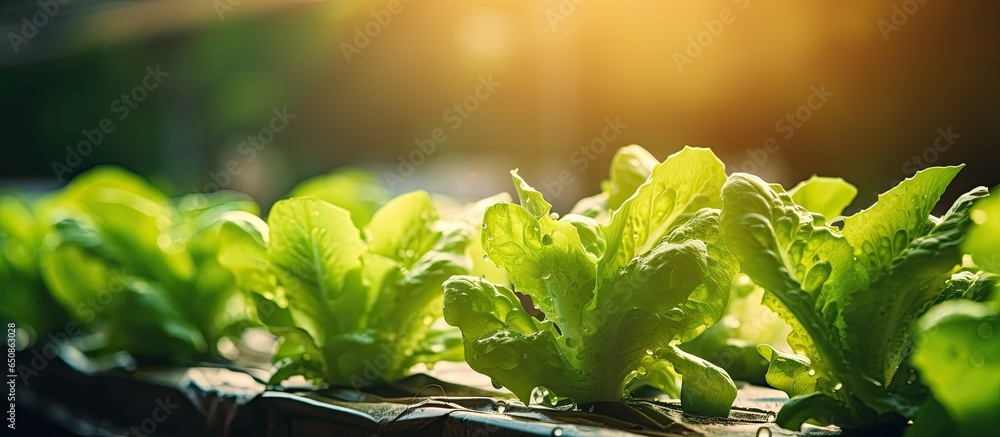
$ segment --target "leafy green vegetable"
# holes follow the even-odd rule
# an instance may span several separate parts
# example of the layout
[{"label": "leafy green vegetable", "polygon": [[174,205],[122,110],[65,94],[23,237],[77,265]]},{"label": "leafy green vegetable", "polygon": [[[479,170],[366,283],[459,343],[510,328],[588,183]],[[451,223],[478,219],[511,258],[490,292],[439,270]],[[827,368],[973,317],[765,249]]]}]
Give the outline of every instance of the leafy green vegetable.
[{"label": "leafy green vegetable", "polygon": [[[965,300],[957,300],[940,304],[931,309],[918,323],[919,340],[913,358],[913,365],[921,371],[920,378],[929,388],[949,419],[957,427],[952,432],[959,435],[993,435],[1000,425],[1000,417],[997,413],[1000,409],[1000,343],[996,336],[1000,334],[1000,301],[986,304]],[[917,420],[914,427],[918,430],[928,425],[921,420]],[[931,419],[940,422],[942,418]]]},{"label": "leafy green vegetable", "polygon": [[603,181],[601,185],[603,191],[596,195],[582,199],[572,208],[571,213],[592,218],[603,224],[607,224],[610,219],[611,211],[618,209],[650,176],[654,168],[659,162],[653,155],[640,146],[636,145],[629,145],[618,150],[612,160],[610,170],[610,179]]},{"label": "leafy green vegetable", "polygon": [[[920,372],[920,378],[930,389],[933,396],[915,420],[909,435],[939,435],[943,432],[964,435],[992,435],[1000,426],[1000,357],[1000,293],[996,291],[997,279],[993,274],[1000,273],[1000,265],[997,261],[1000,250],[1000,197],[993,196],[977,201],[970,215],[974,223],[962,246],[982,269],[992,273],[976,275],[966,272],[954,285],[956,298],[964,299],[944,303],[931,309],[919,320],[916,328],[917,342],[912,362]],[[972,301],[984,301],[991,291],[994,295],[991,301],[982,303]]]},{"label": "leafy green vegetable", "polygon": [[460,339],[432,329],[432,323],[441,316],[441,283],[453,275],[466,274],[471,264],[465,253],[473,230],[468,222],[446,222],[440,219],[428,193],[414,192],[393,199],[375,213],[362,231],[355,227],[347,210],[313,198],[295,198],[275,203],[266,226],[249,226],[239,223],[226,223],[223,228],[223,248],[218,257],[240,280],[239,284],[257,303],[259,318],[282,340],[275,359],[278,369],[270,381],[275,384],[297,374],[314,381],[361,388],[377,381],[392,381],[406,374],[417,363],[431,364],[442,359],[460,359]]},{"label": "leafy green vegetable", "polygon": [[216,343],[238,326],[247,326],[248,313],[246,303],[235,287],[233,277],[217,263],[219,217],[227,213],[253,216],[257,206],[244,197],[229,193],[186,196],[173,201],[135,176],[117,168],[98,168],[78,177],[47,205],[46,217],[56,224],[45,241],[41,257],[41,269],[46,283],[57,300],[68,309],[74,318],[102,334],[106,340],[94,353],[126,351],[140,358],[184,362],[217,357]]},{"label": "leafy green vegetable", "polygon": [[607,226],[583,215],[569,214],[558,220],[541,194],[512,172],[521,205],[497,204],[486,210],[482,240],[489,258],[503,268],[518,291],[529,295],[545,316],[544,322],[530,317],[511,290],[481,278],[458,276],[445,283],[444,315],[447,322],[462,329],[466,359],[473,368],[506,387],[526,403],[538,386],[578,402],[617,401],[634,380],[646,378],[667,390],[676,392],[676,380],[668,375],[682,374],[684,381],[679,393],[686,411],[710,415],[726,415],[736,395],[735,385],[721,368],[681,350],[676,345],[695,336],[722,316],[737,264],[720,240],[718,221],[719,190],[726,178],[722,163],[707,149],[687,148],[654,167],[649,179],[615,211]]},{"label": "leafy green vegetable", "polygon": [[857,188],[840,178],[821,177],[814,175],[809,179],[800,183],[788,191],[795,203],[810,211],[821,214],[829,219],[833,219],[841,215],[842,211],[852,202],[857,193]]},{"label": "leafy green vegetable", "polygon": [[723,368],[733,379],[746,381],[759,385],[768,385],[765,379],[768,363],[758,352],[758,345],[770,344],[774,348],[786,352],[792,351],[785,340],[791,328],[779,316],[761,303],[765,290],[755,285],[745,274],[739,273],[733,281],[726,313],[722,320],[711,327],[694,339],[681,345],[683,350],[701,357]]},{"label": "leafy green vegetable", "polygon": [[4,295],[4,303],[0,308],[0,317],[15,322],[19,329],[31,328],[36,337],[42,337],[48,332],[61,329],[70,320],[69,315],[59,303],[53,298],[43,282],[39,266],[40,248],[46,232],[46,225],[37,215],[37,201],[23,200],[12,195],[0,195],[0,295]]},{"label": "leafy green vegetable", "polygon": [[323,200],[348,211],[355,226],[362,227],[368,224],[375,212],[391,199],[388,190],[382,186],[377,176],[369,171],[357,168],[344,167],[328,173],[305,180],[292,189],[288,197],[310,197]]},{"label": "leafy green vegetable", "polygon": [[1000,274],[1000,186],[992,188],[992,194],[989,198],[983,199],[977,202],[971,213],[971,218],[975,224],[969,232],[962,247],[966,253],[971,254],[973,261],[985,271]]},{"label": "leafy green vegetable", "polygon": [[[874,206],[844,219],[843,231],[828,225],[824,216],[797,205],[792,195],[751,175],[733,174],[723,189],[722,235],[744,270],[756,283],[768,291],[763,302],[781,315],[794,328],[787,341],[800,358],[770,353],[767,347],[761,351],[772,359],[766,379],[795,397],[779,412],[778,423],[785,428],[798,429],[803,422],[833,423],[850,428],[911,419],[927,393],[911,381],[913,376],[904,360],[912,339],[910,333],[916,319],[950,287],[948,282],[963,259],[959,246],[970,223],[969,214],[973,201],[988,194],[980,187],[961,197],[941,219],[931,219],[928,214],[960,167],[937,167],[924,170],[882,195]],[[813,383],[815,393],[806,394]]]}]

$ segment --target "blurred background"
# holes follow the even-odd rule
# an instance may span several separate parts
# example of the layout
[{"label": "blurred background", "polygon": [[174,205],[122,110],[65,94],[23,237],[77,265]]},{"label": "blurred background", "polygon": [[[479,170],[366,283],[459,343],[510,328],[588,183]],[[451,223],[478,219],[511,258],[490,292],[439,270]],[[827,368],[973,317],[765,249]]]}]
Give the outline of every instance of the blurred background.
[{"label": "blurred background", "polygon": [[855,210],[898,181],[929,165],[968,164],[946,195],[947,203],[974,186],[1000,184],[1000,26],[1000,3],[899,0],[811,2],[741,0],[703,1],[457,1],[141,0],[32,0],[0,3],[0,29],[6,38],[0,50],[0,188],[56,188],[88,168],[111,163],[144,175],[174,194],[229,188],[247,192],[266,205],[285,194],[298,181],[345,165],[372,169],[395,193],[421,188],[470,199],[512,189],[507,171],[513,168],[552,198],[557,211],[564,212],[580,197],[596,193],[616,148],[638,143],[662,159],[686,145],[712,147],[732,171],[750,171],[789,187],[813,174],[841,176],[860,187]]}]

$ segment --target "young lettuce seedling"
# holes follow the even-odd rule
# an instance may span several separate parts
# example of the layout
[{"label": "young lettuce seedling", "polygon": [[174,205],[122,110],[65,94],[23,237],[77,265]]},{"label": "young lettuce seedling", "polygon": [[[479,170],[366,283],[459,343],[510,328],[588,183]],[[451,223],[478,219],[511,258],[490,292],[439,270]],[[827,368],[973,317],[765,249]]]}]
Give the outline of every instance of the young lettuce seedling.
[{"label": "young lettuce seedling", "polygon": [[237,276],[239,286],[255,299],[260,320],[282,340],[274,360],[278,367],[270,382],[274,385],[296,374],[315,382],[362,388],[377,382],[394,380],[406,375],[411,367],[421,362],[430,365],[439,360],[461,360],[461,340],[449,330],[434,330],[431,325],[441,316],[442,282],[453,275],[467,274],[471,265],[466,251],[478,223],[463,221],[453,223],[441,220],[427,192],[414,192],[395,198],[380,208],[362,230],[354,226],[349,211],[314,198],[294,198],[277,202],[270,212],[267,225],[242,222],[225,223],[222,230],[224,243],[218,259]]},{"label": "young lettuce seedling", "polygon": [[[918,317],[935,302],[962,296],[970,283],[961,273],[953,277],[963,257],[959,245],[970,223],[969,212],[974,201],[988,193],[980,187],[962,196],[941,219],[928,218],[932,208],[961,167],[937,167],[924,170],[882,195],[875,205],[845,219],[841,230],[828,223],[823,215],[797,205],[795,196],[754,176],[734,173],[723,187],[722,234],[746,274],[767,291],[763,302],[782,316],[793,328],[787,342],[799,355],[785,354],[762,344],[758,349],[770,362],[766,381],[793,397],[780,411],[777,422],[785,428],[798,429],[805,421],[854,428],[887,423],[901,423],[914,416],[927,391],[918,384],[906,360],[911,342],[911,330]],[[838,214],[843,200],[815,209]]]},{"label": "young lettuce seedling", "polygon": [[217,261],[220,217],[227,214],[255,217],[257,205],[245,196],[230,192],[191,195],[171,199],[135,175],[117,168],[105,167],[92,170],[76,178],[64,189],[42,202],[39,215],[52,226],[41,250],[41,270],[46,284],[54,296],[78,322],[101,333],[101,342],[93,353],[128,352],[137,358],[157,362],[190,363],[205,359],[221,359],[216,347],[221,338],[238,335],[240,329],[251,326],[248,302],[237,290],[232,276]]},{"label": "young lettuce seedling", "polygon": [[34,331],[39,338],[46,339],[48,333],[64,329],[71,319],[69,314],[53,297],[42,279],[40,264],[41,255],[39,249],[48,230],[47,226],[39,215],[38,206],[43,199],[16,196],[11,194],[0,194],[0,290],[3,297],[3,304],[0,308],[0,320],[16,322],[18,329]]},{"label": "young lettuce seedling", "polygon": [[530,296],[546,318],[540,322],[528,314],[510,288],[479,278],[459,275],[445,283],[445,321],[462,329],[466,359],[473,369],[488,376],[527,403],[534,388],[543,387],[558,397],[571,398],[580,403],[621,400],[629,383],[641,378],[656,386],[676,392],[676,373],[683,375],[680,397],[685,411],[716,416],[726,416],[736,396],[736,387],[723,370],[676,347],[681,341],[692,338],[719,319],[725,310],[730,284],[739,267],[720,240],[718,229],[720,189],[726,178],[723,164],[707,149],[686,148],[655,167],[647,181],[612,214],[607,225],[576,213],[557,218],[544,198],[512,171],[513,179],[521,204],[497,204],[486,210],[481,240],[489,258],[506,271],[515,289]]}]

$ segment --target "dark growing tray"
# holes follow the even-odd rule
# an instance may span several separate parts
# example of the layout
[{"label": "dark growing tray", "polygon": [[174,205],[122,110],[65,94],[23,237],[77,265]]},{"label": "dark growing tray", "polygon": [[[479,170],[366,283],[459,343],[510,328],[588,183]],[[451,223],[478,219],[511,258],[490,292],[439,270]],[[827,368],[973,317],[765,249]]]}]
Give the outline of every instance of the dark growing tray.
[{"label": "dark growing tray", "polygon": [[[677,401],[661,400],[655,390],[638,390],[635,401],[569,405],[555,408],[529,407],[505,394],[442,381],[420,373],[393,384],[370,387],[361,392],[348,387],[317,390],[269,390],[249,372],[219,367],[116,369],[87,372],[59,357],[18,389],[21,429],[53,435],[68,433],[83,435],[129,435],[133,427],[142,434],[170,436],[274,436],[465,435],[488,436],[527,435],[551,436],[686,435],[794,435],[774,425],[774,413],[788,397],[776,390],[750,385],[740,386],[740,396],[728,418],[710,418],[683,413]],[[807,428],[807,435],[837,435],[835,428]],[[169,415],[153,412],[160,405],[171,410]]]}]

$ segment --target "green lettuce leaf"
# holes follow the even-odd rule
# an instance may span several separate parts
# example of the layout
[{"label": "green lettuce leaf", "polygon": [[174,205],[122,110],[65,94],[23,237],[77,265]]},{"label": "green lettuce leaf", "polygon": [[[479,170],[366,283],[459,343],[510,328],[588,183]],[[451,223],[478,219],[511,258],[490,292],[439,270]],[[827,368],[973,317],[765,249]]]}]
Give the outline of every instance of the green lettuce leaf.
[{"label": "green lettuce leaf", "polygon": [[40,249],[48,227],[40,216],[37,205],[41,201],[8,194],[0,194],[0,292],[4,297],[4,303],[0,307],[0,318],[14,322],[19,329],[33,334],[35,338],[44,338],[48,332],[63,330],[71,319],[68,313],[53,297],[43,281],[39,265]]},{"label": "green lettuce leaf", "polygon": [[840,216],[845,208],[853,202],[858,190],[852,185],[840,178],[821,177],[814,175],[809,179],[800,183],[788,191],[794,202],[810,211],[818,213],[830,219]]},{"label": "green lettuce leaf", "polygon": [[[975,436],[993,435],[1000,425],[1000,360],[1000,341],[996,338],[1000,333],[1000,305],[978,303],[966,300],[957,300],[937,305],[921,318],[916,328],[918,335],[918,343],[912,360],[915,367],[920,370],[920,378],[931,390],[936,400],[941,406],[946,417],[933,419],[938,422],[954,423],[954,429],[948,430],[956,435]],[[934,424],[917,419],[913,428],[918,431]]]},{"label": "green lettuce leaf", "polygon": [[388,190],[383,186],[375,174],[364,169],[345,167],[308,179],[295,186],[289,193],[288,198],[303,197],[309,197],[325,201],[348,211],[355,226],[359,228],[367,225],[377,210],[391,199]]}]

